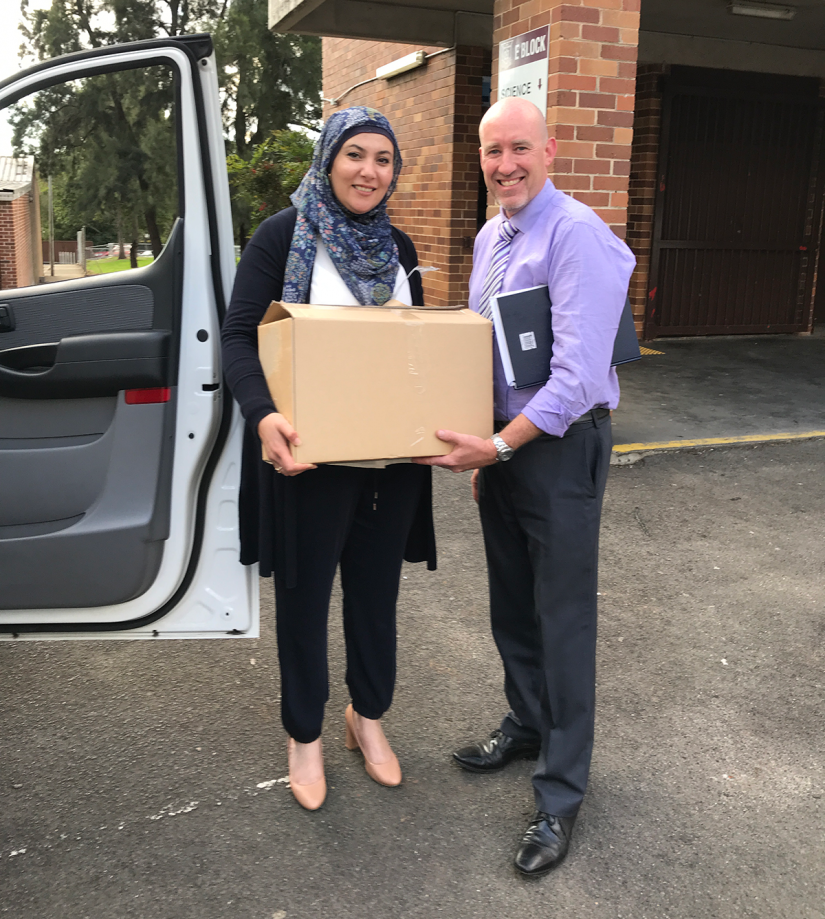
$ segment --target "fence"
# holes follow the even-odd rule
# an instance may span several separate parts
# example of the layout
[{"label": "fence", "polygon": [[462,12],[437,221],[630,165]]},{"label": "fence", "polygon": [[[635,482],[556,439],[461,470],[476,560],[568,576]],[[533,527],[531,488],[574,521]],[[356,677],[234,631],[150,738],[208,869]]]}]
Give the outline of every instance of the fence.
[{"label": "fence", "polygon": [[[54,240],[54,258],[55,264],[76,264],[78,260],[78,241]],[[109,257],[117,257],[119,249],[118,243],[110,243],[102,245],[86,245],[86,261]],[[50,261],[50,245],[48,240],[43,240],[42,244],[44,265],[48,265]],[[131,246],[128,242],[123,245],[125,257],[130,257]],[[142,257],[147,254],[152,255],[147,246],[146,253],[141,249],[138,254]],[[239,252],[235,255],[239,257]]]},{"label": "fence", "polygon": [[[77,240],[54,240],[54,253],[55,263],[66,264],[77,263]],[[43,258],[44,264],[49,264],[50,260],[50,244],[48,240],[43,240],[42,244]],[[62,258],[66,255],[74,256],[70,258]]]}]

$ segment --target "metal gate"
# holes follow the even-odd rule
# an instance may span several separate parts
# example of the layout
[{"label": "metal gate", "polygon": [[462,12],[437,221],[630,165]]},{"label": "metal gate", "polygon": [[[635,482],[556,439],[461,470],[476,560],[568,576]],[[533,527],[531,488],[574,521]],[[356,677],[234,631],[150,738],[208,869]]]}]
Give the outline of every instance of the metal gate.
[{"label": "metal gate", "polygon": [[664,87],[659,173],[654,223],[650,291],[644,336],[803,332],[811,327],[813,279],[818,241],[818,183],[823,111],[818,95],[818,80],[674,67]]}]

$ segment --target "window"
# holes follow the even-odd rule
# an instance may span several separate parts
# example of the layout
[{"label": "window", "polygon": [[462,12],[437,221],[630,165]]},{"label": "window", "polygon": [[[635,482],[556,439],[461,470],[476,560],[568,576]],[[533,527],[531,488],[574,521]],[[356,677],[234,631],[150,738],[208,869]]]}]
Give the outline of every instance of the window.
[{"label": "window", "polygon": [[13,126],[14,157],[0,157],[0,289],[4,290],[142,267],[160,255],[179,212],[175,74],[171,67],[159,65],[105,73],[61,83],[35,92],[0,113]]}]

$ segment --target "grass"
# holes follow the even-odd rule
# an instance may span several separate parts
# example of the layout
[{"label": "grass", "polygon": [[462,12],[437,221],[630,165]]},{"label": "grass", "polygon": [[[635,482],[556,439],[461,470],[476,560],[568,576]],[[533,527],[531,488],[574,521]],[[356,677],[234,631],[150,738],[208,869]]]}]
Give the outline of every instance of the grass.
[{"label": "grass", "polygon": [[[104,258],[106,259],[91,260],[87,261],[87,271],[89,274],[96,275],[126,270],[131,269],[131,263],[129,258],[123,259],[118,259]],[[150,263],[154,260],[150,257],[148,258],[138,258],[138,267],[142,267]]]}]

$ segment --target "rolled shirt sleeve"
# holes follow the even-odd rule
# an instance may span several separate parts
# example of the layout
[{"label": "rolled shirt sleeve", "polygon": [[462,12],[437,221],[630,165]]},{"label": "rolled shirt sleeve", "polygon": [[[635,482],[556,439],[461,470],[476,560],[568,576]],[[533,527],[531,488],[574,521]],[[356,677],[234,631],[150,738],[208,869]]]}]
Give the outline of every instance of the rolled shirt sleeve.
[{"label": "rolled shirt sleeve", "polygon": [[530,400],[522,411],[530,421],[547,433],[561,436],[572,422],[593,407],[602,403],[612,388],[610,376],[617,373],[611,366],[612,353],[621,313],[626,299],[629,277],[627,259],[618,258],[610,240],[587,223],[569,221],[566,226],[560,226],[556,241],[549,254],[546,284],[549,291],[554,342],[548,381]]}]

